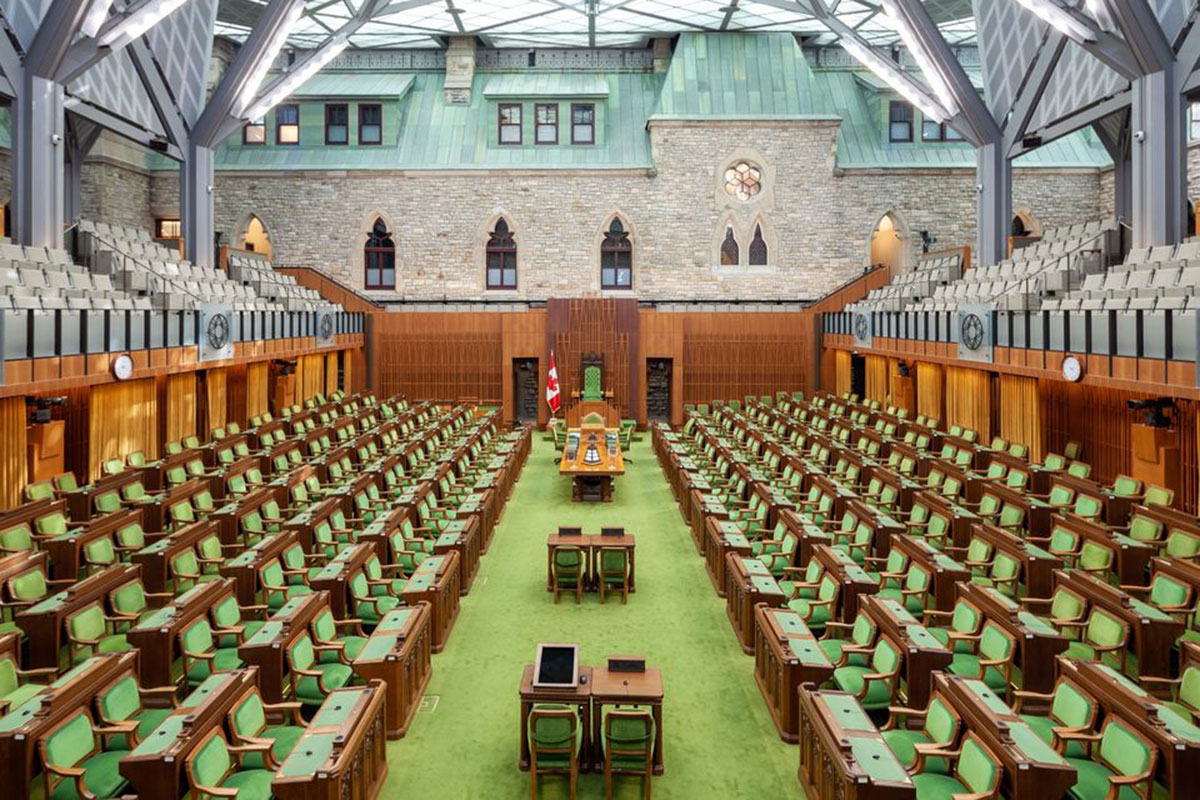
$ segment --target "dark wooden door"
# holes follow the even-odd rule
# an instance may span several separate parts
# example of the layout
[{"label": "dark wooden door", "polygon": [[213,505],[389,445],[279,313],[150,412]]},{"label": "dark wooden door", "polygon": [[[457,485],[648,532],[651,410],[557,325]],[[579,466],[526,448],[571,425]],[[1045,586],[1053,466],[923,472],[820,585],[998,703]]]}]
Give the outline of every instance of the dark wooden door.
[{"label": "dark wooden door", "polygon": [[671,390],[673,363],[673,359],[647,359],[646,389],[647,403],[647,419],[651,422],[663,421],[669,423],[671,412]]},{"label": "dark wooden door", "polygon": [[536,421],[538,413],[539,393],[538,359],[527,359],[513,359],[513,374],[514,408],[517,421]]}]

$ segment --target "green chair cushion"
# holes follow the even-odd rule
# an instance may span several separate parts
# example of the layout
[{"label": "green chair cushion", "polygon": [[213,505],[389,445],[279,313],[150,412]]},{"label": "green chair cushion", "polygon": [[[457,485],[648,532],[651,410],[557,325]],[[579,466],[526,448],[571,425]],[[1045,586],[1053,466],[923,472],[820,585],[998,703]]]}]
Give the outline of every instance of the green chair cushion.
[{"label": "green chair cushion", "polygon": [[923,773],[912,777],[916,789],[916,793],[920,800],[949,800],[953,795],[966,793],[970,792],[962,783],[954,778],[945,775],[933,773]]},{"label": "green chair cushion", "polygon": [[223,672],[241,668],[245,665],[238,655],[237,649],[220,647],[214,650],[214,658],[210,666],[210,662],[202,660],[197,660],[188,671],[188,680],[190,685],[197,685],[205,680],[213,672]]},{"label": "green chair cushion", "polygon": [[[356,659],[361,652],[367,641],[366,637],[354,635],[341,637],[337,640],[344,643],[343,651],[346,657],[350,660]],[[335,663],[339,661],[338,654],[333,651],[325,651],[320,654],[320,659],[321,663]]]},{"label": "green chair cushion", "polygon": [[[932,740],[924,731],[896,729],[881,732],[884,740],[904,767],[910,768],[916,764],[916,744],[930,744]],[[947,773],[947,765],[944,759],[927,759],[925,763],[925,771],[935,773]]]},{"label": "green chair cushion", "polygon": [[[120,795],[128,783],[118,770],[119,761],[129,753],[125,750],[116,750],[109,752],[102,752],[77,765],[85,770],[84,783],[88,791],[98,798],[110,798]],[[58,784],[51,796],[50,800],[77,800],[78,796],[74,781],[68,780]]]},{"label": "green chair cushion", "polygon": [[[322,672],[322,680],[326,689],[333,690],[348,685],[353,675],[351,667],[338,663],[324,663],[313,666]],[[321,692],[315,677],[303,676],[297,683],[297,697],[303,703],[313,705],[320,705],[324,700],[326,695]]]},{"label": "green chair cushion", "polygon": [[237,789],[237,800],[268,800],[272,797],[271,782],[275,776],[274,772],[258,769],[249,769],[231,774],[222,784],[223,788]]},{"label": "green chair cushion", "polygon": [[[1021,714],[1021,718],[1039,737],[1048,744],[1052,743],[1053,737],[1052,728],[1057,726],[1056,721],[1047,716]],[[1087,755],[1082,745],[1075,741],[1068,741],[1065,756],[1069,758],[1083,758]]]},{"label": "green chair cushion", "polygon": [[[1077,775],[1077,781],[1069,791],[1069,795],[1076,800],[1093,800],[1107,797],[1110,784],[1108,778],[1115,773],[1103,765],[1088,759],[1080,758],[1067,758],[1067,763],[1076,769]],[[1120,791],[1117,796],[1119,800],[1135,800],[1139,796],[1131,787],[1121,787]]]},{"label": "green chair cushion", "polygon": [[[287,758],[306,729],[298,726],[281,726],[265,729],[257,736],[273,740],[272,753],[277,763],[281,763]],[[262,754],[252,753],[244,757],[243,764],[245,769],[261,770],[263,766]]]},{"label": "green chair cushion", "polygon": [[[846,666],[834,670],[833,679],[839,688],[857,696],[862,690],[864,681],[862,676],[876,672],[872,667]],[[886,682],[880,681],[872,681],[865,697],[859,700],[864,709],[875,709],[888,707],[891,699],[891,693]]]}]

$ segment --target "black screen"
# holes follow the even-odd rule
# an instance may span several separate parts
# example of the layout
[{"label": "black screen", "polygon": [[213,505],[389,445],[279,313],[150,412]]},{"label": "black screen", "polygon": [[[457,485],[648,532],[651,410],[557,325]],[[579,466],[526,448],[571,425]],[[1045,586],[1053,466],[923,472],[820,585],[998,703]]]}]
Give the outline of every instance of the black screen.
[{"label": "black screen", "polygon": [[548,646],[542,648],[539,662],[537,666],[537,684],[542,685],[553,685],[570,686],[576,683],[576,649],[572,647],[560,647]]}]

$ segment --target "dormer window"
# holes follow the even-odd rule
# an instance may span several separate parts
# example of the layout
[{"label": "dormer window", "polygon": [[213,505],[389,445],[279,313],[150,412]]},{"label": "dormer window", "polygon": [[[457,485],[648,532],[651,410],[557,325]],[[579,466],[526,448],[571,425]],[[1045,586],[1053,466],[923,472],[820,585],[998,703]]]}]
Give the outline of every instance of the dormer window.
[{"label": "dormer window", "polygon": [[589,145],[595,143],[595,105],[591,103],[572,103],[572,144],[582,144]]}]

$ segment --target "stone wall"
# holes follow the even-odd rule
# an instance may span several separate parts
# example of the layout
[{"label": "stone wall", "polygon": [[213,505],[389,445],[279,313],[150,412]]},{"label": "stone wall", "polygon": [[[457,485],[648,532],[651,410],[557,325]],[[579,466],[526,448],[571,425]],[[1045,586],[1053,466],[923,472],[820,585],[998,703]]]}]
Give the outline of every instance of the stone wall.
[{"label": "stone wall", "polygon": [[153,231],[155,218],[151,210],[151,176],[146,172],[111,160],[90,158],[84,162],[81,179],[81,214],[83,218],[112,224],[130,225]]},{"label": "stone wall", "polygon": [[[265,224],[279,264],[317,266],[351,286],[362,287],[362,244],[377,215],[384,217],[397,245],[397,288],[379,295],[427,299],[509,298],[538,299],[599,293],[599,247],[603,227],[619,213],[634,243],[634,295],[649,299],[813,299],[858,273],[867,258],[870,236],[880,218],[889,211],[899,220],[912,263],[919,251],[922,229],[935,236],[937,249],[975,242],[974,170],[895,170],[845,171],[834,168],[837,121],[652,123],[653,170],[456,173],[218,173],[215,183],[216,227],[235,245],[253,213]],[[1024,170],[1014,178],[1014,208],[1028,210],[1046,227],[1100,217],[1100,177],[1096,171]],[[483,249],[490,228],[501,214],[507,218],[519,244],[519,279],[516,293],[484,290]],[[722,191],[724,168],[742,158],[763,168],[763,191],[747,204],[734,200]],[[148,193],[153,216],[178,215],[178,175],[156,174]],[[728,224],[736,231],[742,254],[742,266],[719,266],[719,245]],[[768,266],[745,266],[755,226],[760,226],[770,254]]]}]

